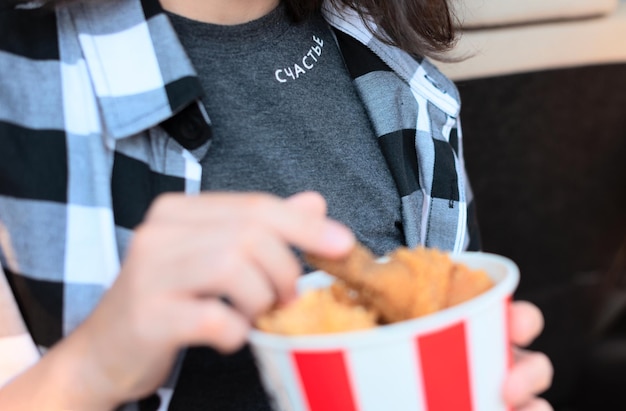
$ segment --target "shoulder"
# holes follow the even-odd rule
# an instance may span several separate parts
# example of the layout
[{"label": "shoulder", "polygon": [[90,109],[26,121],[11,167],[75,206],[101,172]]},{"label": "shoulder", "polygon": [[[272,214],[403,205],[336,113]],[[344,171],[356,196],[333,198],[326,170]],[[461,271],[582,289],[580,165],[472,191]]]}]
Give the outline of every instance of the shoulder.
[{"label": "shoulder", "polygon": [[407,85],[415,95],[434,104],[449,115],[454,117],[458,116],[460,105],[460,99],[458,91],[454,83],[444,75],[426,58],[412,55],[382,39],[387,37],[383,34],[377,35],[377,27],[372,23],[368,24],[352,11],[344,9],[334,9],[326,6],[323,10],[327,22],[333,27],[346,64],[354,78],[373,72],[392,72]]},{"label": "shoulder", "polygon": [[[57,37],[57,22],[54,10],[41,8],[16,8],[12,9],[0,9],[0,62],[12,57],[20,57],[32,60],[59,60],[59,49]],[[5,73],[4,68],[0,66],[0,72]]]}]

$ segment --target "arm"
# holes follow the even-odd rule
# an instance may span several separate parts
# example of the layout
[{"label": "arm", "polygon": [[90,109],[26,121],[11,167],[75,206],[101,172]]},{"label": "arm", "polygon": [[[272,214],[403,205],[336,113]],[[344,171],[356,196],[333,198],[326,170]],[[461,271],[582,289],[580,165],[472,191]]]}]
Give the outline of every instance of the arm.
[{"label": "arm", "polygon": [[0,387],[4,385],[10,380],[36,362],[39,358],[39,354],[24,324],[4,273],[0,266]]}]

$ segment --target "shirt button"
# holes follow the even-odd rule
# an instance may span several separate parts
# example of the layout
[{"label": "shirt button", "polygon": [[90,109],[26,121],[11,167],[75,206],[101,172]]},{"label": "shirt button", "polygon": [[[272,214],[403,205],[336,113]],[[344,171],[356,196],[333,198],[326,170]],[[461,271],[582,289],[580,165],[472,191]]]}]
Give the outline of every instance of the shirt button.
[{"label": "shirt button", "polygon": [[204,138],[204,125],[200,123],[196,118],[190,118],[181,124],[180,132],[180,136],[185,140],[192,142],[199,140]]}]

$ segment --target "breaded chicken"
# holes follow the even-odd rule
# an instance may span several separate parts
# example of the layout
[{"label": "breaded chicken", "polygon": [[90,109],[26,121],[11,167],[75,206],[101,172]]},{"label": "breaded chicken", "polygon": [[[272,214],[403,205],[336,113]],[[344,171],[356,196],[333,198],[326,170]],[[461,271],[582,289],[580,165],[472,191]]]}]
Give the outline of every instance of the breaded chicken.
[{"label": "breaded chicken", "polygon": [[308,291],[293,304],[270,312],[260,318],[256,325],[263,331],[289,335],[322,334],[371,328],[378,324],[387,324],[420,317],[468,300],[492,287],[494,283],[485,271],[471,270],[463,264],[453,262],[447,254],[438,250],[419,247],[412,249],[401,247],[380,261],[364,246],[358,244],[346,257],[333,260],[310,255],[306,256],[307,261],[315,267],[336,277],[336,281],[329,288]]},{"label": "breaded chicken", "polygon": [[471,270],[466,266],[459,264],[455,264],[451,279],[451,282],[446,305],[447,307],[462,303],[490,289],[494,284],[492,279],[483,270]]},{"label": "breaded chicken", "polygon": [[453,268],[453,264],[446,254],[439,251],[420,248],[413,250],[402,247],[393,252],[385,262],[377,262],[372,254],[361,245],[357,245],[353,251],[343,260],[330,260],[312,256],[307,257],[309,262],[318,268],[342,280],[357,293],[357,299],[363,304],[379,312],[383,323],[390,323],[418,317],[444,308],[448,299],[447,295]]},{"label": "breaded chicken", "polygon": [[323,334],[361,330],[375,327],[377,323],[375,313],[359,305],[343,303],[335,299],[330,288],[307,290],[299,299],[284,307],[273,310],[259,318],[256,325],[261,330],[268,332],[286,335],[300,335]]}]

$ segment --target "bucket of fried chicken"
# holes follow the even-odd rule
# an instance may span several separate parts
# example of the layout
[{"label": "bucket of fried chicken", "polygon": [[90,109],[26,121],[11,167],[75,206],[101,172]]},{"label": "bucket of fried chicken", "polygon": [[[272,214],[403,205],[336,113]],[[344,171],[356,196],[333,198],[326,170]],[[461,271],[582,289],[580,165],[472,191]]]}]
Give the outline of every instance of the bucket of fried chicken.
[{"label": "bucket of fried chicken", "polygon": [[508,258],[488,253],[468,252],[454,255],[420,247],[414,249],[402,248],[379,260],[362,246],[357,246],[351,254],[342,260],[326,260],[309,256],[309,262],[321,270],[304,276],[299,283],[299,298],[288,305],[274,309],[260,318],[249,338],[264,385],[275,411],[507,411],[502,399],[502,385],[512,360],[508,331],[508,309],[519,278],[518,267]]}]

